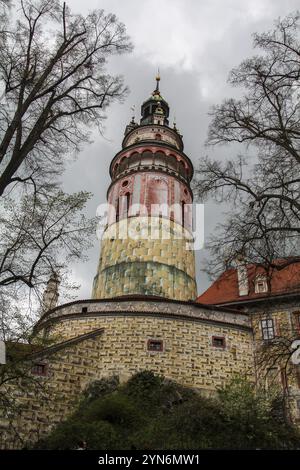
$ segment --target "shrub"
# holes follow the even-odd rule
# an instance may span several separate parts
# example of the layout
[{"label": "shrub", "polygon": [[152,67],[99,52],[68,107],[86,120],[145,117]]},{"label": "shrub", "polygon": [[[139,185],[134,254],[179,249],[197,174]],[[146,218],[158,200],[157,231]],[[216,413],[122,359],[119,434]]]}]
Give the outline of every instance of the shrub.
[{"label": "shrub", "polygon": [[226,449],[276,449],[299,448],[300,444],[299,432],[283,417],[281,397],[260,390],[243,378],[237,377],[219,391],[215,398],[205,398],[195,391],[147,371],[143,371],[135,375],[125,385],[117,385],[115,380],[108,382],[112,385],[110,391],[103,382],[90,386],[88,395],[85,393],[78,409],[64,422],[58,425],[44,440],[39,442],[36,447],[50,449],[75,449],[79,441],[85,441],[89,449],[107,450],[112,449],[207,449],[211,448]]}]

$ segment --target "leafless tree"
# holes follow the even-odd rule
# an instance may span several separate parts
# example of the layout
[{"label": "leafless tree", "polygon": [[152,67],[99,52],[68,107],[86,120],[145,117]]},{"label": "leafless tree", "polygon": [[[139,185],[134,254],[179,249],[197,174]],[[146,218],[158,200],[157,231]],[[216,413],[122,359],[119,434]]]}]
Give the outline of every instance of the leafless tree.
[{"label": "leafless tree", "polygon": [[[72,14],[66,4],[55,0],[16,0],[12,5],[9,1],[0,0],[0,236],[0,337],[15,344],[31,343],[32,322],[36,319],[44,288],[51,274],[59,272],[64,289],[72,287],[66,275],[71,261],[84,259],[95,231],[95,220],[84,217],[83,210],[90,194],[84,191],[69,195],[62,191],[59,179],[67,157],[80,149],[81,145],[88,142],[91,129],[98,127],[101,132],[107,107],[114,101],[122,101],[127,93],[122,77],[111,75],[107,69],[107,60],[113,55],[130,51],[131,47],[124,25],[112,14],[105,14],[103,10],[94,11],[85,17]],[[22,361],[20,357],[1,369],[0,383],[7,383],[17,375],[23,379],[29,375],[26,367],[21,373]]]},{"label": "leafless tree", "polygon": [[10,300],[18,298],[17,293],[27,289],[28,294],[41,298],[41,290],[52,271],[65,270],[71,259],[84,257],[95,222],[86,220],[80,213],[90,194],[83,192],[72,195],[64,194],[60,187],[58,178],[62,171],[65,157],[79,149],[81,144],[88,141],[90,129],[94,126],[101,128],[107,107],[114,101],[121,101],[127,93],[122,77],[109,74],[106,63],[110,56],[130,51],[131,47],[124,25],[112,14],[105,14],[103,10],[94,11],[85,17],[72,14],[66,4],[55,0],[18,0],[12,6],[6,1],[1,2],[3,14],[0,19],[0,192],[2,203],[0,209],[0,281],[1,295]]},{"label": "leafless tree", "polygon": [[[41,194],[37,197],[26,196],[18,203],[13,199],[6,199],[0,214],[0,225],[2,229],[0,245],[0,295],[5,292],[5,296],[13,289],[13,294],[9,303],[17,297],[17,291],[21,290],[24,299],[24,288],[35,293],[40,298],[41,292],[51,273],[58,271],[64,271],[70,262],[77,259],[84,259],[84,255],[90,244],[90,239],[95,227],[95,220],[86,219],[81,212],[90,194],[84,192],[71,195],[66,194],[56,189],[52,194]],[[25,306],[23,301],[23,307],[25,315]]]},{"label": "leafless tree", "polygon": [[[300,261],[300,247],[299,243],[300,223],[300,180],[299,176],[300,164],[300,65],[299,14],[295,13],[277,22],[273,31],[254,35],[254,46],[259,50],[259,54],[242,62],[229,76],[229,83],[240,88],[244,95],[239,99],[227,99],[212,109],[212,121],[209,128],[208,145],[231,144],[240,145],[242,155],[222,162],[208,158],[204,159],[198,168],[195,189],[200,199],[204,200],[210,196],[231,206],[226,221],[218,227],[217,235],[211,239],[210,246],[212,255],[210,269],[214,273],[223,269],[235,259],[242,252],[246,261],[260,264],[275,269],[282,269],[288,264]],[[285,262],[277,263],[277,258],[285,258]]]},{"label": "leafless tree", "polygon": [[80,149],[80,144],[87,141],[90,126],[102,126],[107,106],[114,101],[123,99],[127,92],[121,76],[111,76],[106,69],[107,59],[114,54],[120,54],[131,49],[124,25],[117,20],[114,14],[105,14],[103,10],[95,11],[85,17],[72,14],[66,5],[56,0],[19,0],[14,11],[10,14],[4,31],[0,32],[0,90],[1,97],[0,120],[0,195],[4,194],[5,189],[13,183],[30,182],[41,172],[44,178],[61,169],[63,158],[68,152]]},{"label": "leafless tree", "polygon": [[7,10],[7,2],[0,2],[3,9],[2,23],[0,27],[0,193],[2,200],[0,215],[1,232],[0,286],[5,293],[12,289],[26,288],[38,292],[38,286],[44,284],[47,275],[58,268],[62,269],[70,258],[79,257],[84,253],[93,222],[85,220],[80,213],[89,195],[83,192],[75,195],[65,195],[59,187],[58,176],[63,170],[64,157],[80,148],[80,144],[87,141],[91,126],[97,126],[101,129],[107,106],[114,101],[123,99],[127,91],[120,76],[111,76],[106,69],[106,61],[111,55],[125,52],[131,49],[124,25],[112,14],[105,14],[103,10],[95,11],[85,17],[72,14],[64,2],[48,0],[20,0]]}]

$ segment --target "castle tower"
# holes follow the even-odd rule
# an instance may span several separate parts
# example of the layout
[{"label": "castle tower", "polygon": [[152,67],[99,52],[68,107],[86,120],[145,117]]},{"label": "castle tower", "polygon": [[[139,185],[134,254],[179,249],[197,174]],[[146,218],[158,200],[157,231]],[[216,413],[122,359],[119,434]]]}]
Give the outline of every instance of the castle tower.
[{"label": "castle tower", "polygon": [[112,181],[108,189],[107,198],[109,204],[107,225],[102,236],[100,257],[97,274],[94,280],[92,297],[96,299],[132,295],[158,296],[179,300],[194,300],[197,294],[196,290],[194,253],[192,247],[192,193],[190,184],[193,174],[192,163],[183,151],[183,139],[174,123],[173,128],[169,127],[169,105],[162,96],[159,89],[160,76],[156,76],[156,89],[142,105],[140,124],[136,123],[134,116],[126,128],[121,150],[114,157],[110,166],[110,174]]},{"label": "castle tower", "polygon": [[58,288],[59,290],[60,280],[58,274],[54,272],[49,279],[45,290],[43,294],[42,307],[42,313],[43,313],[56,307],[58,302],[59,295]]}]

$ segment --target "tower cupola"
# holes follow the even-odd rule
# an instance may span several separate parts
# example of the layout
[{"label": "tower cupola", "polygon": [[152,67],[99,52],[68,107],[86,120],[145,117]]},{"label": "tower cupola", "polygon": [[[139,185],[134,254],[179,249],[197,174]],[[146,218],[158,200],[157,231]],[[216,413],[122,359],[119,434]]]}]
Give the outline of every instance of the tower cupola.
[{"label": "tower cupola", "polygon": [[161,95],[159,88],[160,77],[159,74],[156,77],[156,87],[149,99],[144,102],[141,107],[141,125],[148,124],[158,124],[168,126],[169,124],[168,118],[169,116],[169,106],[167,102]]}]

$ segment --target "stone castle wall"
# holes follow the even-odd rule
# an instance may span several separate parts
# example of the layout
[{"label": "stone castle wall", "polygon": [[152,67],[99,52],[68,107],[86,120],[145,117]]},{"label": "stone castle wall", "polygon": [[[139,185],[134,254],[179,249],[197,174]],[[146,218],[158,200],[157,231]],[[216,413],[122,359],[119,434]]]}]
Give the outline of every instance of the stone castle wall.
[{"label": "stone castle wall", "polygon": [[[92,302],[74,303],[52,311],[37,324],[36,334],[42,336],[46,333],[49,339],[54,339],[54,345],[37,355],[31,361],[47,363],[47,377],[37,377],[42,386],[26,394],[21,393],[17,385],[10,385],[10,393],[24,409],[15,423],[21,438],[35,441],[46,433],[57,423],[71,413],[81,393],[89,383],[100,378],[118,375],[122,380],[126,380],[136,372],[147,369],[208,393],[213,393],[216,388],[223,385],[236,373],[248,373],[252,378],[254,369],[252,333],[245,315],[202,308],[178,302],[141,301],[105,302]],[[22,442],[11,444],[13,437],[9,432],[10,426],[2,420],[1,425],[6,431],[6,446],[23,446]],[[164,343],[162,351],[148,351],[148,340],[160,340]],[[212,341],[213,337],[225,338],[225,348],[214,348]]]}]

